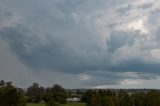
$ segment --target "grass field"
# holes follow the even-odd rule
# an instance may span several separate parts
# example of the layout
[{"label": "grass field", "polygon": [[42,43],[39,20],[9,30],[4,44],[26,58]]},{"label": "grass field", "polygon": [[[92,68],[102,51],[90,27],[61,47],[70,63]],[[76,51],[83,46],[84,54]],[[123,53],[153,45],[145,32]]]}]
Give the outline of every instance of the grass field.
[{"label": "grass field", "polygon": [[68,103],[64,105],[61,106],[85,106],[85,104],[83,103]]},{"label": "grass field", "polygon": [[40,103],[34,104],[36,103],[28,103],[27,106],[45,106],[45,104]]},{"label": "grass field", "polygon": [[[83,103],[69,103],[65,104],[60,106],[85,106],[85,104]],[[27,106],[44,106],[46,105],[41,103],[39,104],[38,104],[28,103]]]}]

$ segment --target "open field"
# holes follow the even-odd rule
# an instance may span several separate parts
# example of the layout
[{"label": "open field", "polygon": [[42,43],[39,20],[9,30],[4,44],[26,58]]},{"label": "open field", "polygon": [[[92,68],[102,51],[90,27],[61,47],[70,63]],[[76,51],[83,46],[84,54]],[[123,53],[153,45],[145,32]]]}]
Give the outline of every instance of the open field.
[{"label": "open field", "polygon": [[[85,106],[85,104],[83,103],[69,103],[65,104],[60,105],[62,106]],[[45,104],[40,103],[38,104],[28,103],[27,106],[45,106]]]}]

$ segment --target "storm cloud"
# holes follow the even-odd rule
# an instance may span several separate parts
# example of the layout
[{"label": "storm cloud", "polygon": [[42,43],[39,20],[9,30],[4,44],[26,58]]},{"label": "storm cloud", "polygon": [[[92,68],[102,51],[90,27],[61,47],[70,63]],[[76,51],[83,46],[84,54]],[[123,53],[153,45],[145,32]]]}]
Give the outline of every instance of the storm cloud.
[{"label": "storm cloud", "polygon": [[[26,0],[28,1],[20,0],[11,1],[7,0],[0,0],[0,38],[3,43],[0,51],[4,51],[0,55],[3,55],[7,52],[12,53],[11,57],[16,56],[16,62],[17,60],[16,68],[20,67],[17,72],[22,74],[16,76],[25,75],[31,75],[29,80],[24,78],[24,82],[33,82],[37,80],[44,85],[55,83],[59,83],[68,88],[85,87],[103,87],[117,85],[120,87],[127,87],[123,84],[133,84],[136,88],[140,85],[134,82],[141,80],[144,85],[140,87],[147,87],[148,83],[145,82],[159,79],[160,59],[159,33],[160,31],[159,9],[160,2],[156,0],[134,0],[125,0],[121,1],[117,0],[53,0]],[[16,77],[11,77],[5,73],[5,79],[10,78],[20,86],[22,86],[23,82],[20,83]],[[0,73],[4,74],[4,65],[1,69]],[[6,67],[12,67],[12,63],[8,63]],[[7,55],[5,59],[0,61],[2,64],[4,60],[8,60]],[[12,68],[8,68],[8,72],[12,72]],[[7,51],[4,50],[3,48],[7,48]],[[51,78],[53,74],[54,78]]]}]

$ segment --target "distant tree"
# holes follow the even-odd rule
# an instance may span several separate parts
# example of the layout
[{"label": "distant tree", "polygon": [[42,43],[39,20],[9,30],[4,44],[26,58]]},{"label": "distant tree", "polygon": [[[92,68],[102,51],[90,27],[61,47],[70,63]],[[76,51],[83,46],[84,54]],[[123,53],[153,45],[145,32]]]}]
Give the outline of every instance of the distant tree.
[{"label": "distant tree", "polygon": [[42,99],[42,97],[44,93],[44,88],[38,85],[40,84],[36,83],[33,83],[33,85],[28,88],[27,91],[26,95],[28,96],[30,101],[36,103],[40,102]]},{"label": "distant tree", "polygon": [[51,88],[51,93],[52,91],[53,95],[54,100],[60,103],[64,103],[62,104],[66,103],[66,101],[67,93],[66,93],[64,88],[61,86],[57,84],[56,84]]},{"label": "distant tree", "polygon": [[66,102],[67,93],[66,93],[64,88],[61,86],[57,84],[54,84],[56,85],[52,85],[54,86],[50,88],[51,87],[46,88],[45,91],[43,98],[43,99],[45,102],[47,106],[58,106],[59,102],[61,104],[65,104]]},{"label": "distant tree", "polygon": [[82,101],[88,103],[90,101],[90,97],[96,92],[94,92],[91,90],[87,90],[86,92],[82,97]]},{"label": "distant tree", "polygon": [[130,97],[127,92],[126,92],[122,90],[122,91],[119,92],[118,97],[119,102],[119,106],[132,106],[132,105]]},{"label": "distant tree", "polygon": [[115,94],[112,92],[108,90],[107,91],[105,90],[97,90],[99,91],[88,90],[82,98],[84,99],[82,100],[86,102],[86,106],[116,106],[117,103],[118,105],[118,99],[117,99]]},{"label": "distant tree", "polygon": [[97,92],[90,90],[88,90],[85,95],[86,106],[101,106],[101,97],[100,94],[99,96]]},{"label": "distant tree", "polygon": [[160,93],[157,91],[151,91],[147,93],[147,95],[146,106],[160,106]]},{"label": "distant tree", "polygon": [[117,95],[113,92],[109,90],[104,90],[100,89],[99,91],[98,89],[98,94],[102,96],[102,97],[107,96],[109,96],[112,97]]},{"label": "distant tree", "polygon": [[51,92],[51,87],[50,89],[49,87],[45,89],[45,92],[43,96],[43,100],[45,101],[46,105],[47,106],[59,106],[58,103],[54,100],[52,90]]},{"label": "distant tree", "polygon": [[110,96],[114,96],[117,95],[113,92],[109,90],[107,90],[106,93],[106,95],[112,97]]},{"label": "distant tree", "polygon": [[132,94],[131,97],[132,105],[135,106],[146,106],[146,94],[144,93],[134,93],[136,94]]},{"label": "distant tree", "polygon": [[98,92],[98,94],[102,97],[103,97],[107,96],[107,92],[104,90],[100,89]]},{"label": "distant tree", "polygon": [[101,102],[101,106],[115,106],[115,104],[111,97],[106,96],[102,98]]},{"label": "distant tree", "polygon": [[45,89],[45,92],[43,96],[43,100],[47,103],[47,102],[52,100],[53,99],[53,95],[51,91],[51,87],[50,89],[49,87]]},{"label": "distant tree", "polygon": [[86,106],[100,106],[100,97],[96,95],[92,95],[89,100],[88,103],[88,105]]},{"label": "distant tree", "polygon": [[87,103],[88,102],[90,97],[91,97],[92,93],[93,93],[92,90],[87,90],[82,96],[81,100],[82,102],[86,102]]},{"label": "distant tree", "polygon": [[119,106],[119,100],[117,96],[113,96],[115,97],[111,97],[115,105],[115,106]]}]

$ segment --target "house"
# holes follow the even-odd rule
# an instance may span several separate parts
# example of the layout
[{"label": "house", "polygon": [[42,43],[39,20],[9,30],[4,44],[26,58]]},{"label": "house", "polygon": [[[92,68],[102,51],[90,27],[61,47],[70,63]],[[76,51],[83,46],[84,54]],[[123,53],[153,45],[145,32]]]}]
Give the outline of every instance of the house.
[{"label": "house", "polygon": [[74,97],[72,98],[67,98],[66,101],[69,102],[80,102],[82,100],[80,98]]}]

